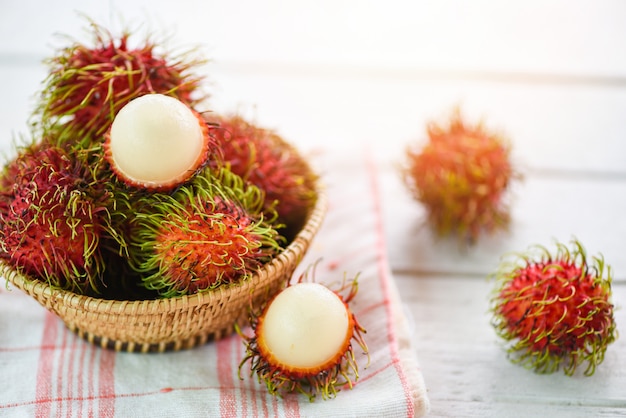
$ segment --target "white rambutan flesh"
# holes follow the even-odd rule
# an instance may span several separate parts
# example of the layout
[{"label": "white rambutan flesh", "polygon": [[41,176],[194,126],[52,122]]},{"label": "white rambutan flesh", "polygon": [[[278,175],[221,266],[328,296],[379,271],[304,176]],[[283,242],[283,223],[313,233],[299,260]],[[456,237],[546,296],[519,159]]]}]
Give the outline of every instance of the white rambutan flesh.
[{"label": "white rambutan flesh", "polygon": [[118,112],[107,136],[107,157],[113,169],[121,180],[135,186],[153,189],[171,188],[187,180],[206,161],[209,138],[206,125],[196,112],[175,98],[159,94],[147,94],[131,101]]},{"label": "white rambutan flesh", "polygon": [[367,356],[368,350],[362,335],[366,331],[358,322],[348,305],[356,295],[358,288],[356,277],[348,282],[344,279],[339,289],[331,289],[321,284],[305,281],[306,273],[296,282],[290,284],[273,298],[259,314],[253,312],[250,318],[254,335],[248,337],[239,331],[245,340],[246,354],[239,367],[240,371],[245,362],[251,361],[251,373],[256,373],[259,382],[264,382],[270,393],[275,395],[292,392],[298,392],[308,395],[311,401],[319,394],[324,400],[334,397],[341,388],[352,386],[358,378],[358,367],[354,353],[352,341],[356,342]]},{"label": "white rambutan flesh", "polygon": [[277,296],[268,307],[263,319],[262,329],[260,330],[259,341],[275,359],[280,364],[298,369],[316,368],[324,365],[336,357],[344,354],[346,344],[351,339],[353,326],[350,319],[347,307],[341,298],[335,293],[323,285],[316,283],[300,283],[288,287]]}]

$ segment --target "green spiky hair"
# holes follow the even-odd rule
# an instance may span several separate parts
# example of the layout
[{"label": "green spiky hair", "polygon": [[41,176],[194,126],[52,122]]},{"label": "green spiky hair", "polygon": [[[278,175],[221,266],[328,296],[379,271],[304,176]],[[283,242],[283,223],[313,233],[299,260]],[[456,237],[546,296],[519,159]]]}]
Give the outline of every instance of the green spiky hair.
[{"label": "green spiky hair", "polygon": [[[24,273],[34,278],[48,282],[51,286],[83,294],[98,293],[102,285],[100,278],[105,266],[102,259],[99,245],[102,237],[111,227],[110,216],[106,205],[107,193],[96,182],[93,168],[60,148],[37,144],[20,150],[17,157],[5,167],[2,179],[2,203],[0,207],[0,256]],[[11,180],[14,187],[6,187]]]},{"label": "green spiky hair", "polygon": [[245,184],[240,177],[225,169],[215,173],[208,168],[200,172],[187,184],[182,186],[172,194],[154,194],[145,196],[142,205],[148,209],[138,212],[133,220],[130,235],[130,263],[132,268],[141,274],[144,286],[157,291],[161,297],[171,297],[198,292],[247,278],[260,266],[281,250],[282,239],[270,222],[263,217],[263,193],[257,187]]},{"label": "green spiky hair", "polygon": [[216,166],[220,162],[227,164],[232,171],[251,183],[264,190],[267,207],[275,208],[281,221],[289,229],[284,233],[291,238],[304,226],[306,217],[317,201],[318,176],[296,148],[275,132],[264,128],[236,114],[223,116],[208,113],[203,116],[211,125],[211,131],[221,151],[223,161],[213,160],[212,165]]},{"label": "green spiky hair", "polygon": [[[271,395],[280,396],[294,392],[304,394],[312,403],[319,394],[323,400],[334,398],[342,388],[352,388],[359,378],[359,366],[354,351],[356,346],[360,347],[363,354],[367,356],[367,366],[370,362],[370,354],[364,338],[366,331],[349,308],[349,304],[355,297],[358,291],[358,273],[353,279],[344,274],[343,281],[327,287],[341,299],[349,313],[349,323],[351,335],[350,341],[342,355],[336,358],[336,363],[327,365],[323,370],[313,373],[309,370],[292,367],[282,364],[270,355],[264,345],[259,343],[261,325],[271,301],[268,301],[260,311],[250,310],[249,322],[254,335],[247,335],[236,325],[236,331],[243,339],[246,352],[239,365],[239,378],[243,380],[242,369],[246,363],[250,362],[250,376],[256,374],[257,380],[265,385]],[[286,287],[308,282],[315,282],[314,275],[315,264],[309,267],[294,283],[286,283]]]},{"label": "green spiky hair", "polygon": [[505,260],[495,276],[497,284],[492,300],[493,324],[498,336],[507,341],[510,359],[540,373],[551,373],[563,367],[566,375],[570,375],[582,364],[587,363],[585,375],[591,375],[602,361],[608,345],[615,341],[617,336],[611,300],[611,269],[601,256],[589,260],[580,242],[573,240],[571,249],[557,242],[557,251],[552,253],[542,246],[533,246],[528,253],[515,256],[513,260]]},{"label": "green spiky hair", "polygon": [[90,148],[99,143],[119,110],[132,99],[148,93],[160,93],[170,95],[190,106],[197,104],[207,97],[199,89],[203,77],[191,72],[206,60],[192,57],[191,50],[175,55],[170,52],[160,53],[157,43],[147,37],[134,48],[130,44],[131,30],[124,30],[119,37],[87,18],[93,43],[89,45],[76,41],[59,50],[45,61],[49,72],[45,80],[39,105],[33,115],[34,122],[43,125],[44,130],[53,125],[59,126],[61,135],[56,138],[57,144],[76,149]]}]

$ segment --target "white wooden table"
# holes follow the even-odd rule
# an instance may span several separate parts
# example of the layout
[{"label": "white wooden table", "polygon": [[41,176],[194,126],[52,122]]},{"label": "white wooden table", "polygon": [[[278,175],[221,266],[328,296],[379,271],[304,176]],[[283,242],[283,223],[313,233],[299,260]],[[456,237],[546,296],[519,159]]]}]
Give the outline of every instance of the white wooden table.
[{"label": "white wooden table", "polygon": [[[388,256],[404,304],[411,319],[417,353],[428,389],[433,416],[626,416],[626,342],[622,338],[609,347],[604,362],[592,377],[536,374],[508,362],[489,322],[488,299],[492,284],[486,279],[505,252],[577,237],[591,254],[602,253],[614,270],[614,300],[619,331],[626,322],[626,122],[626,3],[618,0],[587,2],[557,1],[496,2],[483,1],[367,2],[352,0],[306,2],[266,1],[153,1],[88,3],[76,0],[49,2],[0,2],[0,80],[4,81],[0,103],[0,150],[9,151],[13,134],[25,132],[27,117],[46,71],[39,62],[61,44],[54,32],[82,36],[85,23],[74,11],[80,11],[115,30],[122,21],[169,36],[172,47],[198,45],[213,61],[207,66],[213,105],[218,111],[239,110],[283,135],[313,157],[321,148],[345,155],[346,166],[354,153],[370,153],[380,176]],[[476,246],[462,251],[454,242],[436,240],[423,225],[424,210],[408,196],[397,172],[408,144],[424,139],[426,121],[443,118],[458,103],[469,120],[484,119],[488,126],[504,131],[513,142],[514,160],[526,179],[514,187],[511,231],[481,240]]]}]

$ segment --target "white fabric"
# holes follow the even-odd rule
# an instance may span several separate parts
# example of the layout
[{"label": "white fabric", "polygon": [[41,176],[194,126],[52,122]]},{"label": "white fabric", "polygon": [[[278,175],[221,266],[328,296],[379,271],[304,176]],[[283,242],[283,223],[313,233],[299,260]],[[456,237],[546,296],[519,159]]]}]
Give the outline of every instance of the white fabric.
[{"label": "white fabric", "polygon": [[38,416],[89,417],[203,417],[210,416],[233,417],[279,416],[284,417],[418,417],[427,413],[429,406],[426,391],[402,305],[388,267],[380,202],[379,178],[374,159],[366,154],[344,158],[340,155],[320,157],[324,165],[321,173],[329,198],[329,210],[322,227],[296,274],[321,258],[316,270],[316,281],[328,284],[359,273],[359,292],[350,306],[367,332],[364,337],[369,347],[371,362],[366,369],[367,359],[355,344],[355,352],[360,368],[360,379],[352,390],[342,390],[335,399],[310,401],[302,395],[290,395],[283,398],[269,396],[266,390],[244,367],[241,381],[238,377],[238,366],[244,353],[241,338],[237,335],[190,350],[160,354],[117,353],[92,346],[68,331],[61,321],[17,289],[0,289],[0,367],[3,377],[0,381],[0,415],[8,417]]}]

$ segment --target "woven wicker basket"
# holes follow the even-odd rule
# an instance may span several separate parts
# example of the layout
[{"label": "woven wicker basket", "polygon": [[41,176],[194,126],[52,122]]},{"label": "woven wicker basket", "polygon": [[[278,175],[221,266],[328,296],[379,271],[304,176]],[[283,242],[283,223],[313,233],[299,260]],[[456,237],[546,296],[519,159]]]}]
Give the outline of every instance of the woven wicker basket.
[{"label": "woven wicker basket", "polygon": [[326,198],[320,193],[315,207],[309,215],[303,228],[285,250],[265,265],[249,279],[239,283],[192,295],[165,299],[134,301],[107,300],[79,295],[71,292],[55,289],[40,281],[30,279],[5,264],[0,264],[0,273],[15,286],[34,298],[42,305],[62,319],[69,329],[94,344],[120,351],[143,352],[159,352],[191,348],[212,340],[216,340],[233,333],[235,324],[246,320],[250,304],[257,306],[278,291],[291,277],[318,230],[326,212]]}]

